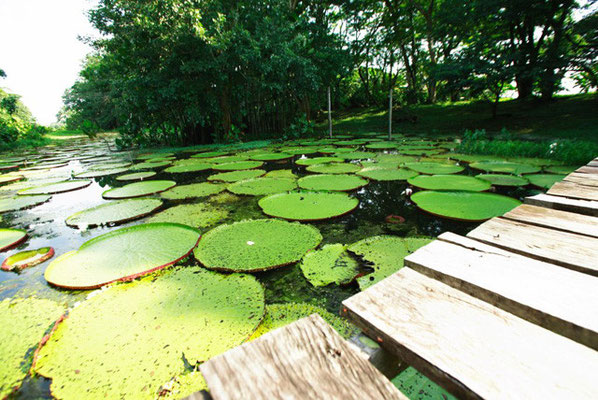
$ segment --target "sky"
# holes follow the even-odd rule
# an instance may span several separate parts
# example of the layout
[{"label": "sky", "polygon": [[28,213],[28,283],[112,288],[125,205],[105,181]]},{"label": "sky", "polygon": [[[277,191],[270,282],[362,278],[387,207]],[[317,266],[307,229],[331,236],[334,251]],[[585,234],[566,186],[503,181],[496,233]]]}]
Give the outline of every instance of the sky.
[{"label": "sky", "polygon": [[0,80],[0,87],[9,92],[21,95],[21,100],[31,111],[39,123],[49,125],[56,121],[56,115],[62,106],[62,94],[76,81],[83,59],[92,50],[89,46],[78,40],[78,36],[98,36],[88,20],[85,12],[97,4],[97,0],[0,0],[0,69],[4,70],[8,77]]}]

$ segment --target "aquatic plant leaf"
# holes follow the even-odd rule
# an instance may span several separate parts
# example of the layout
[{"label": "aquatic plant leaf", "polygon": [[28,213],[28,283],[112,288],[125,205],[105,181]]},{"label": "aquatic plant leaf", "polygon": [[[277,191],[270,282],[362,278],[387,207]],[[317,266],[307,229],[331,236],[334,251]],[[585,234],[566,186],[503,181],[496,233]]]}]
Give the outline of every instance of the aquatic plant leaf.
[{"label": "aquatic plant leaf", "polygon": [[561,175],[567,175],[573,172],[579,168],[579,166],[568,166],[556,165],[554,166],[550,166],[545,168],[546,173]]},{"label": "aquatic plant leaf", "polygon": [[302,155],[313,154],[318,153],[318,148],[316,147],[310,147],[307,146],[303,147],[284,147],[280,150],[282,151],[289,154],[294,155]]},{"label": "aquatic plant leaf", "polygon": [[130,181],[141,180],[152,177],[156,175],[156,172],[152,171],[143,171],[145,172],[140,172],[122,175],[119,176],[115,178],[118,181]]},{"label": "aquatic plant leaf", "polygon": [[343,285],[352,282],[359,273],[359,263],[350,256],[346,251],[346,246],[339,244],[328,244],[317,250],[307,253],[303,258],[300,265],[303,274],[314,287],[325,286],[333,283],[339,285]]},{"label": "aquatic plant leaf", "polygon": [[187,372],[172,379],[160,388],[159,399],[183,399],[197,392],[208,389],[207,383],[200,371],[190,371],[192,372]]},{"label": "aquatic plant leaf", "polygon": [[567,175],[553,174],[530,174],[525,176],[529,181],[533,185],[540,188],[544,189],[548,189],[552,187],[556,183],[562,181]]},{"label": "aquatic plant leaf", "polygon": [[374,236],[357,242],[347,247],[348,251],[360,257],[369,264],[374,271],[357,279],[360,289],[364,290],[392,274],[402,268],[404,258],[419,248],[431,242],[433,238],[402,238],[394,236]]},{"label": "aquatic plant leaf", "polygon": [[306,221],[322,220],[339,216],[349,213],[357,207],[359,203],[358,199],[351,197],[344,193],[307,191],[303,192],[281,193],[267,196],[259,200],[258,204],[262,209],[264,213],[270,216],[291,220]]},{"label": "aquatic plant leaf", "polygon": [[485,191],[491,188],[491,184],[487,181],[468,176],[460,175],[420,175],[409,179],[408,178],[408,183],[421,189],[436,190],[456,190],[480,192]]},{"label": "aquatic plant leaf", "polygon": [[264,314],[264,293],[261,284],[252,276],[239,274],[225,275],[195,267],[185,267],[167,271],[156,277],[148,277],[131,283],[115,285],[88,299],[70,311],[68,318],[63,321],[40,351],[36,363],[35,372],[52,379],[51,390],[54,397],[64,399],[80,399],[83,392],[87,398],[119,399],[123,398],[156,399],[161,384],[185,372],[185,360],[193,366],[240,344],[250,336],[259,324]]},{"label": "aquatic plant leaf", "polygon": [[4,184],[9,183],[15,182],[24,179],[24,176],[20,175],[12,175],[7,174],[3,175],[0,175],[0,185]]},{"label": "aquatic plant leaf", "polygon": [[324,164],[336,162],[337,163],[341,163],[345,160],[339,157],[315,157],[313,158],[299,158],[294,162],[298,165],[305,166],[309,166],[319,164]]},{"label": "aquatic plant leaf", "polygon": [[54,183],[47,184],[26,189],[21,190],[16,194],[21,195],[43,195],[60,193],[72,191],[84,188],[90,185],[93,182],[90,180],[72,180],[70,181],[65,181]]},{"label": "aquatic plant leaf", "polygon": [[51,246],[39,249],[20,252],[5,259],[1,266],[1,269],[7,271],[20,271],[24,269],[33,267],[42,263],[48,260],[54,256],[54,250]]},{"label": "aquatic plant leaf", "polygon": [[347,339],[359,332],[357,328],[342,318],[331,313],[320,307],[306,303],[285,303],[283,304],[271,304],[266,306],[266,312],[264,318],[253,335],[251,336],[250,340],[253,340],[271,331],[285,326],[300,319],[307,317],[315,313],[319,314],[322,318],[336,330],[343,338]]},{"label": "aquatic plant leaf", "polygon": [[259,177],[241,181],[229,185],[227,189],[234,194],[260,196],[290,191],[298,187],[295,179]]},{"label": "aquatic plant leaf", "polygon": [[249,157],[246,155],[239,154],[235,155],[231,155],[227,156],[217,157],[206,159],[203,161],[208,162],[215,164],[234,163],[242,161],[246,161]]},{"label": "aquatic plant leaf", "polygon": [[182,173],[197,172],[204,171],[212,169],[212,164],[205,163],[199,162],[193,163],[183,163],[171,166],[165,169],[164,172],[169,173]]},{"label": "aquatic plant leaf", "polygon": [[222,184],[217,184],[206,182],[199,183],[196,183],[179,186],[173,188],[160,194],[162,198],[170,200],[178,200],[195,198],[208,196],[222,192],[226,189],[226,185]]},{"label": "aquatic plant leaf", "polygon": [[475,177],[481,179],[487,181],[493,185],[498,186],[516,187],[529,185],[529,181],[525,177],[513,175],[505,174],[480,174]]},{"label": "aquatic plant leaf", "polygon": [[236,162],[232,162],[214,165],[213,168],[214,170],[227,171],[235,171],[248,170],[258,168],[262,166],[264,162],[258,161],[240,161]]},{"label": "aquatic plant leaf", "polygon": [[0,199],[0,213],[12,211],[16,211],[33,207],[44,203],[51,199],[51,195],[33,195],[31,196],[20,196],[5,198]]},{"label": "aquatic plant leaf", "polygon": [[194,251],[195,258],[207,268],[224,271],[247,272],[268,270],[290,264],[299,261],[306,252],[318,246],[322,239],[320,232],[312,226],[272,219],[263,219],[261,220],[248,220],[219,226],[204,234],[198,246]]},{"label": "aquatic plant leaf", "polygon": [[412,367],[408,367],[408,368],[395,377],[391,381],[406,397],[412,400],[457,400],[457,398],[453,396],[447,391]]},{"label": "aquatic plant leaf", "polygon": [[30,366],[29,354],[33,352],[46,333],[65,311],[64,307],[53,301],[34,297],[23,299],[5,299],[0,302],[0,327],[2,339],[0,343],[0,383],[0,398],[5,398],[19,386],[28,373]]},{"label": "aquatic plant leaf", "polygon": [[23,230],[11,229],[0,229],[0,252],[10,248],[18,244],[23,241],[27,237],[27,233]]},{"label": "aquatic plant leaf", "polygon": [[130,170],[135,171],[147,169],[153,169],[160,168],[171,165],[172,161],[161,161],[155,162],[147,161],[145,162],[132,165],[134,166],[129,167]]},{"label": "aquatic plant leaf", "polygon": [[281,169],[277,170],[274,170],[269,172],[265,174],[265,177],[278,178],[282,178],[295,179],[298,177],[289,169]]},{"label": "aquatic plant leaf", "polygon": [[228,152],[224,151],[213,151],[209,152],[205,152],[192,155],[191,158],[211,158],[215,157],[224,156],[228,154]]},{"label": "aquatic plant leaf", "polygon": [[461,172],[464,168],[458,165],[436,162],[409,162],[405,163],[405,167],[423,174],[435,175],[438,174],[453,174]]},{"label": "aquatic plant leaf", "polygon": [[[350,151],[348,152],[343,152],[335,153],[335,156],[338,157],[348,160],[358,160],[373,159],[376,155],[376,153],[370,152]],[[336,149],[338,150],[336,151],[340,150],[342,149]]]},{"label": "aquatic plant leaf", "polygon": [[369,149],[379,150],[390,149],[395,149],[399,146],[397,143],[391,142],[374,142],[376,143],[371,143],[366,145],[365,147]]},{"label": "aquatic plant leaf", "polygon": [[110,189],[102,193],[102,197],[106,199],[120,199],[140,197],[163,192],[175,186],[177,182],[166,180],[149,180],[145,181],[132,183],[121,187]]},{"label": "aquatic plant leaf", "polygon": [[208,181],[219,181],[226,182],[230,183],[240,181],[245,179],[249,179],[258,177],[263,175],[267,172],[265,170],[257,169],[253,169],[251,170],[237,171],[221,173],[215,174],[208,177]]},{"label": "aquatic plant leaf", "polygon": [[78,250],[64,254],[53,261],[47,268],[44,275],[47,281],[55,286],[72,289],[86,289],[97,288],[115,281],[129,280],[173,264],[189,255],[199,240],[200,234],[198,230],[185,225],[166,223],[154,223],[132,226],[112,231],[85,242]]},{"label": "aquatic plant leaf", "polygon": [[371,179],[377,181],[389,181],[406,180],[413,177],[418,175],[418,173],[414,171],[406,169],[372,167],[368,167],[363,169],[356,173],[357,175]]},{"label": "aquatic plant leaf", "polygon": [[284,153],[260,153],[250,156],[251,161],[252,160],[259,161],[274,161],[285,160],[293,157],[293,155],[292,154]]},{"label": "aquatic plant leaf", "polygon": [[521,204],[519,200],[498,194],[456,191],[421,191],[411,195],[411,200],[421,209],[434,215],[454,219],[468,221],[483,221],[498,216],[502,215]]},{"label": "aquatic plant leaf", "polygon": [[304,177],[298,180],[299,187],[307,190],[326,191],[350,191],[358,189],[368,184],[367,180],[354,175],[334,174],[318,174]]},{"label": "aquatic plant leaf", "polygon": [[334,162],[336,163],[320,164],[312,165],[306,168],[307,171],[315,173],[330,174],[341,174],[354,173],[360,170],[360,166],[355,164],[343,163]]},{"label": "aquatic plant leaf", "polygon": [[516,175],[526,174],[539,172],[541,168],[537,166],[511,162],[489,161],[483,161],[479,162],[471,163],[470,167],[475,169],[482,170],[487,172],[515,174]]},{"label": "aquatic plant leaf", "polygon": [[78,212],[70,216],[66,220],[66,224],[72,227],[85,229],[91,227],[103,225],[116,224],[130,221],[144,217],[152,213],[161,207],[163,203],[160,199],[146,198],[148,199],[136,199],[120,200],[104,204]]},{"label": "aquatic plant leaf", "polygon": [[183,224],[188,226],[204,228],[211,226],[228,217],[228,211],[201,203],[196,203],[194,204],[184,204],[172,207],[165,210],[148,219],[148,222],[166,222]]},{"label": "aquatic plant leaf", "polygon": [[76,174],[75,177],[78,178],[98,178],[107,176],[120,174],[125,172],[129,170],[129,167],[109,169],[104,169],[92,170]]}]

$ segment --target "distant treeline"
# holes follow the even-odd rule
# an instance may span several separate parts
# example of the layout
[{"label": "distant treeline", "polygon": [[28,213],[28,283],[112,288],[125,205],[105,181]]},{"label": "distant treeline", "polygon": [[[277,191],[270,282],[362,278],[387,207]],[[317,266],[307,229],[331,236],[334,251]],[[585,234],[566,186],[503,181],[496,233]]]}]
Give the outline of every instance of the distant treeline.
[{"label": "distant treeline", "polygon": [[[102,34],[99,39],[90,40],[96,50],[87,60],[76,83],[65,94],[65,106],[61,116],[70,127],[90,132],[120,129],[125,144],[163,143],[182,144],[274,137],[282,135],[297,136],[310,132],[326,105],[329,87],[335,109],[386,105],[391,89],[398,105],[484,99],[496,105],[505,90],[516,90],[520,99],[550,101],[559,88],[566,73],[572,74],[579,88],[584,92],[598,87],[598,13],[588,13],[574,0],[362,0],[340,1],[254,0],[101,0],[99,6],[90,12],[90,20]],[[594,0],[583,7],[593,6]]]}]

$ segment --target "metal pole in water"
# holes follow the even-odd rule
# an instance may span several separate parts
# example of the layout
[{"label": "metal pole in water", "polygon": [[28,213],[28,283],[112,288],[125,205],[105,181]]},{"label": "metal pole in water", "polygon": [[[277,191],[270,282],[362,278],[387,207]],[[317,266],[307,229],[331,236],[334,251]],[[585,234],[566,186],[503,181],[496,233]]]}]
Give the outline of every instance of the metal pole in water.
[{"label": "metal pole in water", "polygon": [[331,92],[330,87],[329,85],[327,90],[328,102],[328,112],[329,132],[329,137],[332,138],[332,125],[331,106]]},{"label": "metal pole in water", "polygon": [[389,111],[388,130],[388,141],[392,140],[392,117],[393,97],[393,91],[392,86],[389,93]]}]

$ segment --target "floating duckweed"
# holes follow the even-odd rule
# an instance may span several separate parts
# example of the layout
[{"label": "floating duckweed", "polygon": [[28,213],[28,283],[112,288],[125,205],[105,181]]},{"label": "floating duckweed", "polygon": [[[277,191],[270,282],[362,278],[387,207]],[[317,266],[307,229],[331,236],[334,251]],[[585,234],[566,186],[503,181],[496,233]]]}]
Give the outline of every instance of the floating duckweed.
[{"label": "floating duckweed", "polygon": [[196,204],[185,204],[172,207],[155,215],[148,220],[148,222],[162,222],[177,223],[200,228],[205,228],[211,226],[224,219],[228,216],[228,211],[208,205],[200,203]]},{"label": "floating duckweed", "polygon": [[226,185],[206,182],[199,183],[196,183],[185,185],[175,187],[167,191],[161,193],[160,196],[165,199],[172,200],[178,200],[195,198],[208,196],[219,193],[226,189]]},{"label": "floating duckweed", "polygon": [[207,384],[203,376],[200,371],[192,371],[183,374],[172,379],[167,383],[161,387],[159,399],[181,399],[186,398],[197,392],[204,390],[208,390]]},{"label": "floating duckweed", "polygon": [[15,246],[21,242],[27,237],[27,233],[23,230],[11,229],[0,229],[0,252]]},{"label": "floating duckweed", "polygon": [[402,169],[392,168],[392,169],[376,167],[368,167],[370,168],[365,168],[358,172],[357,171],[357,175],[371,179],[377,181],[389,181],[406,180],[413,177],[418,175],[417,172],[406,169]]},{"label": "floating duckweed", "polygon": [[567,175],[553,174],[531,174],[525,176],[529,181],[533,185],[540,188],[544,189],[548,189],[552,187],[556,183],[562,181]]},{"label": "floating duckweed", "polygon": [[513,174],[517,175],[533,173],[539,172],[541,169],[540,167],[531,165],[510,162],[492,161],[483,161],[470,164],[470,167],[475,169],[482,170],[488,172]]},{"label": "floating duckweed", "polygon": [[260,161],[239,161],[237,162],[233,162],[218,164],[213,166],[213,170],[228,171],[237,171],[253,169],[261,167],[264,163]]},{"label": "floating duckweed", "polygon": [[493,185],[498,186],[516,187],[528,185],[529,181],[524,177],[514,175],[502,174],[480,174],[475,177],[489,182]]},{"label": "floating duckweed", "polygon": [[264,213],[270,216],[282,218],[290,220],[309,221],[327,219],[343,215],[352,211],[358,206],[359,200],[344,193],[306,191],[304,192],[281,193],[268,196],[260,199],[258,203]]},{"label": "floating duckweed", "polygon": [[90,185],[93,182],[90,180],[73,180],[69,181],[65,181],[47,184],[26,189],[20,191],[16,194],[21,195],[44,195],[60,193],[72,191],[84,188]]},{"label": "floating duckweed", "polygon": [[140,197],[163,192],[175,186],[177,182],[166,180],[148,180],[150,181],[145,181],[128,184],[122,187],[110,189],[102,193],[102,197],[106,199],[119,199]]},{"label": "floating duckweed", "polygon": [[298,180],[299,187],[307,190],[326,191],[351,191],[362,187],[368,184],[367,180],[354,175],[332,174],[319,174],[317,175],[313,175],[307,176]]},{"label": "floating duckweed", "polygon": [[312,226],[271,219],[249,220],[218,226],[204,235],[198,246],[194,251],[195,258],[207,268],[224,271],[249,272],[267,270],[290,264],[299,261],[306,252],[318,246],[322,239],[320,232]]},{"label": "floating duckweed", "polygon": [[325,286],[333,283],[339,285],[343,285],[352,282],[359,273],[359,264],[346,251],[346,246],[339,244],[330,244],[322,247],[321,249],[309,252],[303,258],[300,267],[304,275],[314,287]]},{"label": "floating duckweed", "polygon": [[228,186],[228,190],[235,194],[244,195],[260,196],[289,191],[295,189],[297,185],[295,179],[259,177],[260,178],[255,178],[241,181],[234,183]]},{"label": "floating duckweed", "polygon": [[156,175],[156,172],[152,171],[147,171],[143,172],[140,172],[122,175],[119,176],[115,178],[118,181],[130,181],[141,180],[152,177]]},{"label": "floating duckweed", "polygon": [[66,225],[78,228],[85,228],[103,225],[116,224],[130,221],[144,217],[152,213],[162,206],[162,201],[158,199],[127,199],[108,203],[75,213],[66,219]]},{"label": "floating duckweed", "polygon": [[263,175],[267,172],[265,170],[257,169],[252,170],[236,171],[230,172],[220,173],[212,175],[207,178],[210,181],[219,181],[231,183],[247,179],[255,178]]},{"label": "floating duckweed", "polygon": [[434,175],[439,174],[454,174],[463,171],[463,167],[458,165],[442,163],[432,162],[409,162],[404,165],[410,169],[418,172],[424,174]]},{"label": "floating duckweed", "polygon": [[355,173],[361,169],[358,165],[354,164],[342,163],[331,163],[329,164],[320,164],[312,165],[306,168],[307,171],[316,173],[329,174],[340,174]]},{"label": "floating duckweed", "polygon": [[41,350],[37,358],[35,370],[41,375],[52,379],[51,388],[54,397],[66,399],[79,399],[84,392],[86,397],[117,399],[124,398],[155,399],[162,383],[185,372],[185,360],[193,366],[240,344],[248,338],[260,323],[264,314],[264,293],[261,284],[252,276],[239,274],[225,275],[199,268],[187,267],[164,272],[157,278],[150,277],[126,284],[115,285],[88,299],[70,311],[69,317],[62,322]]},{"label": "floating duckweed", "polygon": [[0,213],[12,211],[16,211],[24,209],[33,207],[44,203],[52,197],[48,195],[34,195],[32,196],[19,196],[7,198],[0,199]]},{"label": "floating duckweed", "polygon": [[480,192],[490,189],[491,185],[489,182],[468,176],[460,175],[420,175],[409,179],[408,178],[408,183],[421,189],[438,190],[456,190]]}]

